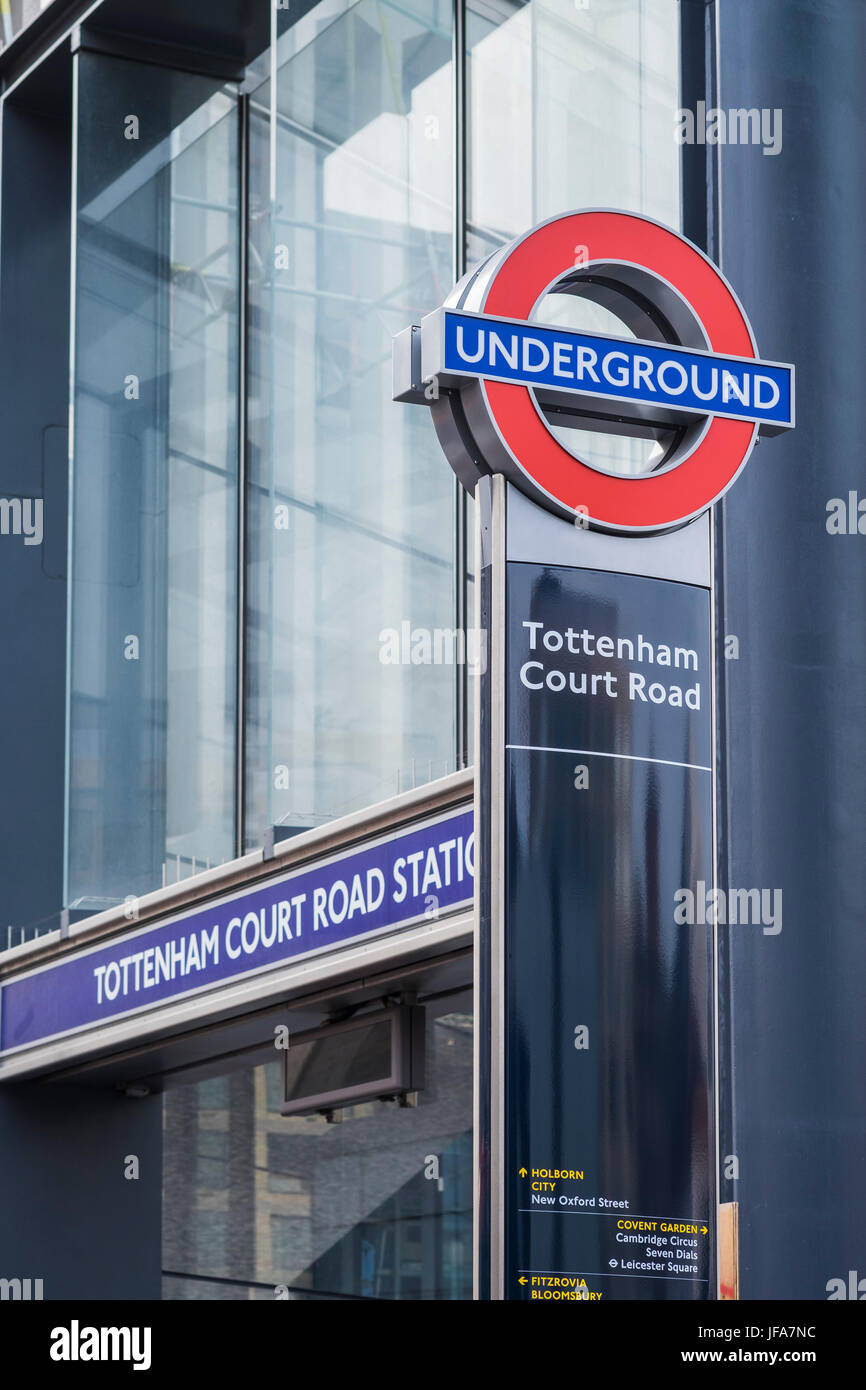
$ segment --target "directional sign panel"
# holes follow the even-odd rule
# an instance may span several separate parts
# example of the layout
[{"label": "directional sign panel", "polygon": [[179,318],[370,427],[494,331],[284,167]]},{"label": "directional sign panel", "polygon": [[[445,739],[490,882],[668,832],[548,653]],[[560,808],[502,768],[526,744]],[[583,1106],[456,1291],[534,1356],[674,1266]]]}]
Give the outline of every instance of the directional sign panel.
[{"label": "directional sign panel", "polygon": [[678,889],[713,879],[711,670],[709,592],[699,587],[627,575],[509,562],[506,581],[505,854],[505,1105],[504,1110],[505,1298],[556,1302],[712,1298],[710,1258],[713,1150],[711,1012],[712,928],[675,921]]}]

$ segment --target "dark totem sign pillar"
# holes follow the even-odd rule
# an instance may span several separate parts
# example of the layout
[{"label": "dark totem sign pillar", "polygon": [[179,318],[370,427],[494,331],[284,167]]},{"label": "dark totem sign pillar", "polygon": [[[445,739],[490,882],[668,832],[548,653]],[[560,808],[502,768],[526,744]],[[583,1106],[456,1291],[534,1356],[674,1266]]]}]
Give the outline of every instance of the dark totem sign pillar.
[{"label": "dark totem sign pillar", "polygon": [[478,809],[481,828],[479,896],[479,1296],[540,1301],[713,1298],[715,1287],[714,928],[677,920],[678,890],[714,882],[711,574],[708,517],[673,535],[635,540],[591,534],[543,511],[499,477],[480,483],[480,626],[489,636],[488,661],[479,687]]},{"label": "dark totem sign pillar", "polygon": [[[428,405],[444,453],[479,505],[479,626],[487,638],[487,664],[476,689],[477,999],[477,1296],[485,1298],[594,1302],[615,1299],[704,1299],[716,1296],[716,940],[703,908],[707,886],[715,887],[711,508],[744,468],[759,433],[772,436],[794,426],[794,373],[791,365],[761,360],[743,308],[716,266],[680,234],[633,213],[591,209],[552,217],[469,270],[438,309],[394,340],[394,399]],[[561,438],[563,429],[630,435],[656,444],[642,472],[614,470],[583,458]],[[547,321],[550,292],[607,309],[624,327],[619,337]]]}]

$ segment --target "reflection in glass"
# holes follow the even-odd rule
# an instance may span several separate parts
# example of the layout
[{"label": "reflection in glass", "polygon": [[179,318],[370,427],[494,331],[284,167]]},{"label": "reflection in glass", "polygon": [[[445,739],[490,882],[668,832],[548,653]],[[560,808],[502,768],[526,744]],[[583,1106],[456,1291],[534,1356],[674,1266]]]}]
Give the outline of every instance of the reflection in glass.
[{"label": "reflection in glass", "polygon": [[[679,98],[679,5],[676,0],[623,0],[615,4],[576,5],[573,0],[535,0],[493,6],[486,0],[467,0],[467,25],[469,208],[467,255],[470,266],[541,220],[578,208],[614,208],[639,212],[676,228],[680,220],[679,151],[674,135]],[[554,432],[569,451],[607,471],[632,474],[649,471],[663,459],[670,442],[553,426]],[[585,301],[551,293],[536,316],[546,321],[622,336],[632,336],[618,320]]]},{"label": "reflection in glass", "polygon": [[268,82],[253,93],[251,118],[251,442],[248,497],[247,843],[260,843],[265,827],[275,824],[295,832],[454,770],[454,666],[390,660],[387,633],[454,628],[454,485],[425,411],[391,402],[391,336],[441,301],[452,280],[451,6],[443,0],[413,0],[401,5],[362,0],[356,4],[321,4],[301,16],[280,11],[275,117]]},{"label": "reflection in glass", "polygon": [[78,95],[75,294],[76,312],[72,479],[67,820],[67,903],[94,909],[231,857],[234,852],[234,712],[236,624],[237,290],[238,243],[236,97],[211,80],[83,52],[75,56]]},{"label": "reflection in glass", "polygon": [[439,1017],[427,1017],[427,1083],[414,1109],[376,1100],[345,1109],[341,1124],[329,1124],[322,1116],[282,1117],[279,1112],[281,1081],[279,1062],[229,1075],[222,1108],[214,1109],[212,1083],[182,1086],[165,1094],[164,1297],[172,1299],[273,1298],[275,1286],[285,1286],[292,1298],[465,1299],[471,1297],[472,1015],[465,1012],[467,996],[456,996],[438,1003]]}]

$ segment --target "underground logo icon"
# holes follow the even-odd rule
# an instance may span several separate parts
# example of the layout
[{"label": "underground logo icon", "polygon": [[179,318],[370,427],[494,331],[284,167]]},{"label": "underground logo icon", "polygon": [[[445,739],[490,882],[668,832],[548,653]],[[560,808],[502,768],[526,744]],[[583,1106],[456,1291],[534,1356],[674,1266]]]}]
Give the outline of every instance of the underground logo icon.
[{"label": "underground logo icon", "polygon": [[[442,447],[461,481],[471,492],[482,475],[497,471],[546,508],[599,530],[635,534],[666,531],[697,517],[725,493],[744,466],[759,435],[773,435],[794,425],[794,367],[759,359],[751,326],[734,292],[716,266],[688,240],[652,220],[629,213],[592,210],[556,216],[488,257],[459,282],[441,307],[399,335],[394,343],[394,399],[428,405]],[[612,459],[600,435],[637,441]],[[593,319],[616,324],[617,333],[594,331]]]}]

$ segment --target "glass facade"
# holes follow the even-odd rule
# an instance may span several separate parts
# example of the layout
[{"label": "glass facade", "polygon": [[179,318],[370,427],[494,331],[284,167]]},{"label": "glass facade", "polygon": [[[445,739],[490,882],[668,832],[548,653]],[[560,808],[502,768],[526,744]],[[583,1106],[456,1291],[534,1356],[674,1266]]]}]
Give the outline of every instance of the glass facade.
[{"label": "glass facade", "polygon": [[84,51],[75,57],[77,151],[69,602],[67,904],[95,908],[232,857],[235,849],[235,746],[238,406],[238,96],[210,79]]},{"label": "glass facade", "polygon": [[383,663],[386,630],[452,628],[454,603],[454,485],[423,412],[395,409],[390,399],[391,337],[445,294],[453,278],[451,8],[445,0],[414,0],[398,5],[362,0],[355,4],[319,4],[295,22],[293,11],[280,11],[274,75],[253,91],[250,205],[251,387],[248,491],[247,843],[257,844],[266,825],[302,830],[454,770],[454,667]]},{"label": "glass facade", "polygon": [[412,1108],[376,1101],[345,1108],[341,1123],[329,1123],[321,1115],[282,1117],[279,1111],[281,1072],[277,1061],[167,1092],[164,1105],[165,1199],[163,1225],[164,1297],[171,1299],[274,1299],[275,1293],[294,1299],[468,1299],[472,1292],[472,1024],[470,996],[456,994],[426,1007],[426,1083]]},{"label": "glass facade", "polygon": [[3,0],[0,4],[0,51],[11,43],[15,37],[38,17],[40,13],[50,6],[53,0]]},{"label": "glass facade", "polygon": [[676,226],[679,219],[679,159],[673,133],[679,86],[679,7],[675,0],[632,0],[615,4],[581,4],[571,0],[534,0],[526,5],[467,0],[467,24],[469,215],[468,260],[472,262],[539,222],[575,207],[606,207],[636,211]]},{"label": "glass facade", "polygon": [[[629,209],[677,228],[680,224],[680,165],[673,137],[673,114],[679,105],[679,6],[670,0],[641,0],[615,5],[576,4],[574,0],[534,0],[527,5],[490,4],[485,0],[469,0],[467,15],[468,177],[467,259],[471,264],[544,219],[576,207]],[[658,462],[669,441],[592,432],[551,425],[564,447],[610,472],[643,472]],[[627,337],[631,331],[615,313],[575,290],[545,295],[535,315],[545,322]],[[641,336],[656,336],[649,324]]]}]

